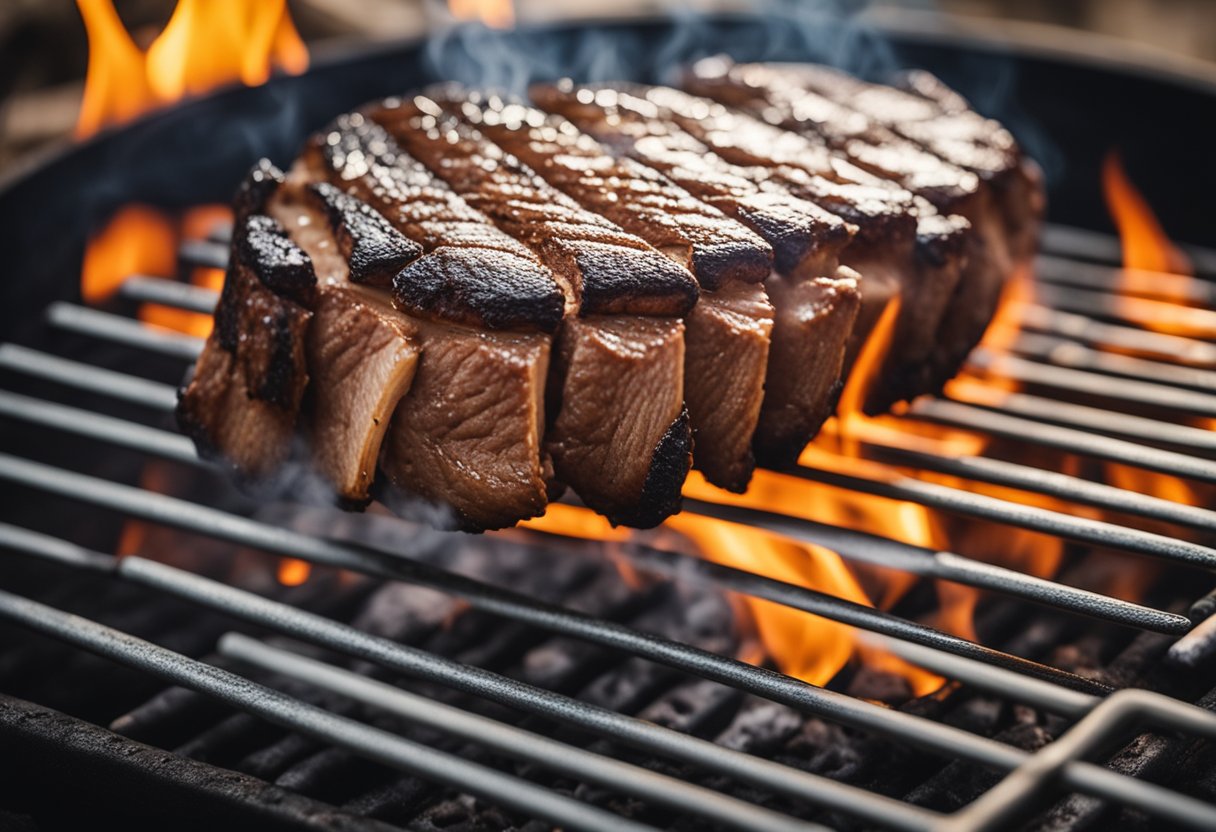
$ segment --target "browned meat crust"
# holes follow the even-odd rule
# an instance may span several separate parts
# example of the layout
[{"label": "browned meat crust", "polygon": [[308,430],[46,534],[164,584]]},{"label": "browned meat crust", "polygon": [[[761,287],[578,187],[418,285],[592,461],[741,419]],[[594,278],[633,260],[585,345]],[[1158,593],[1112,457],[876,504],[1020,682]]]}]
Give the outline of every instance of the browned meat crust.
[{"label": "browned meat crust", "polygon": [[351,282],[389,289],[400,271],[423,254],[422,246],[408,239],[398,231],[380,214],[365,203],[349,195],[326,181],[308,185],[306,194],[327,220],[337,249],[349,267],[348,277]]},{"label": "browned meat crust", "polygon": [[753,285],[767,278],[772,269],[772,249],[753,232],[655,171],[629,158],[616,158],[602,145],[563,118],[521,104],[447,85],[431,96],[448,112],[468,121],[571,198],[645,240],[669,258],[691,270],[702,287],[699,302],[685,318],[685,400],[695,441],[694,464],[712,483],[738,492],[745,488],[755,465],[750,442],[759,419],[774,312],[762,286]]},{"label": "browned meat crust", "polygon": [[680,316],[687,313],[697,301],[697,284],[689,272],[660,254],[653,247],[599,215],[585,209],[471,127],[443,111],[435,102],[420,96],[409,100],[394,100],[371,112],[372,117],[386,126],[397,141],[473,206],[488,216],[507,233],[531,248],[569,289],[571,299],[580,315],[619,314]]},{"label": "browned meat crust", "polygon": [[756,234],[653,170],[630,159],[615,158],[606,148],[565,119],[516,102],[447,85],[430,96],[450,114],[461,117],[583,207],[606,218],[639,237],[691,271],[703,289],[717,289],[729,281],[760,283],[768,276],[772,265],[772,248]]},{"label": "browned meat crust", "polygon": [[[202,455],[228,462],[244,477],[258,479],[274,473],[289,456],[308,376],[304,347],[316,294],[316,281],[311,261],[272,217],[257,213],[237,217],[228,272],[215,316],[215,326],[204,347],[191,381],[181,393],[176,414],[183,431],[194,439]],[[268,166],[258,166],[243,185],[238,206],[242,212],[260,209],[282,176]]]},{"label": "browned meat crust", "polygon": [[[653,476],[655,466],[672,469],[672,448],[690,449],[692,441],[672,441],[671,431],[690,431],[683,409],[683,326],[678,317],[690,312],[699,292],[693,276],[640,239],[577,204],[466,123],[447,114],[432,100],[416,97],[408,101],[393,101],[370,113],[417,157],[473,206],[483,211],[502,229],[526,244],[565,284],[577,314],[567,318],[558,337],[556,369],[550,383],[553,417],[546,439],[558,479],[572,488],[588,505],[618,523],[655,525],[678,504],[681,478]],[[673,488],[662,500],[653,491],[660,484]],[[692,459],[686,452],[680,464],[686,474]]]},{"label": "browned meat crust", "polygon": [[564,314],[566,299],[553,276],[526,247],[503,233],[395,143],[383,128],[359,114],[342,116],[308,143],[301,162],[312,179],[330,182],[376,208],[408,239],[422,246],[426,254],[398,273],[393,282],[393,298],[402,310],[424,318],[496,329],[555,331]]},{"label": "browned meat crust", "polygon": [[[865,276],[873,276],[876,267],[894,276],[904,296],[891,350],[864,404],[868,412],[882,412],[894,402],[937,390],[954,373],[989,321],[1009,269],[1001,268],[1003,242],[992,243],[987,192],[974,174],[944,161],[863,114],[802,88],[768,65],[733,65],[717,60],[699,63],[686,78],[690,89],[781,124],[780,128],[730,110],[713,129],[720,142],[746,143],[758,153],[768,146],[775,161],[825,179],[824,154],[836,175],[866,186],[895,187],[914,193],[910,212],[916,219],[915,258],[896,269],[881,235],[859,234],[862,248],[850,263]],[[751,120],[750,130],[737,129],[739,120]]]},{"label": "browned meat crust", "polygon": [[565,84],[534,86],[529,93],[541,108],[559,114],[620,155],[628,156],[657,170],[696,197],[748,226],[772,246],[778,272],[806,277],[832,270],[840,250],[848,243],[854,230],[836,215],[778,188],[764,188],[764,175],[732,165],[673,122],[656,105],[626,90],[635,90],[645,95],[645,88],[618,89],[581,87]]}]

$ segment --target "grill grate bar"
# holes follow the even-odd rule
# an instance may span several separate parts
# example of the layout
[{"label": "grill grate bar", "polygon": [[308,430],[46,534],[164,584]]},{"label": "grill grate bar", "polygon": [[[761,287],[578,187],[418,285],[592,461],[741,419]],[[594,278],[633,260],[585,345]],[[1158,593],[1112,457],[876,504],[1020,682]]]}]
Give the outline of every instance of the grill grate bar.
[{"label": "grill grate bar", "polygon": [[1147,356],[1184,365],[1203,367],[1216,367],[1216,346],[1206,341],[1099,321],[1088,317],[1035,304],[1021,306],[1019,322],[1024,329],[1044,332],[1102,347],[1111,347],[1143,356]]},{"label": "grill grate bar", "polygon": [[968,365],[979,371],[1031,385],[1081,393],[1154,408],[1161,408],[1208,417],[1216,417],[1216,396],[1170,385],[1138,380],[1126,380],[1113,384],[1109,376],[1084,370],[1043,363],[1012,355],[995,355],[982,347],[973,351]]},{"label": "grill grate bar", "polygon": [[664,775],[432,700],[373,679],[283,649],[279,649],[239,633],[227,633],[219,641],[220,654],[358,701],[416,724],[423,725],[517,759],[527,761],[608,788],[628,796],[661,805],[694,816],[700,816],[734,829],[824,830],[818,826]]},{"label": "grill grate bar", "polygon": [[[112,572],[124,579],[142,584],[277,632],[371,662],[413,678],[434,682],[527,713],[566,722],[610,739],[623,741],[650,753],[667,756],[801,800],[805,800],[893,828],[913,832],[929,827],[936,814],[891,798],[721,746],[705,740],[556,693],[489,671],[368,633],[337,621],[159,562],[133,556],[115,558],[45,535],[0,523],[0,539],[5,546],[65,565]],[[1051,685],[1054,702],[1067,693]]]},{"label": "grill grate bar", "polygon": [[573,829],[610,831],[624,828],[641,832],[651,829],[515,777],[332,713],[253,682],[245,678],[82,617],[0,590],[0,618],[161,678],[167,682],[195,690],[275,724],[433,782],[437,782]]},{"label": "grill grate bar", "polygon": [[889,480],[871,479],[800,465],[789,471],[793,476],[841,488],[898,500],[904,500],[962,515],[981,518],[1060,537],[1164,559],[1202,568],[1216,568],[1216,550],[1178,539],[1065,513],[996,498],[973,492],[906,477]]},{"label": "grill grate bar", "polygon": [[1157,298],[1178,303],[1191,303],[1206,307],[1216,306],[1216,285],[1202,280],[1194,280],[1188,275],[1139,269],[1127,269],[1101,264],[1094,264],[1049,254],[1036,257],[1034,273],[1036,280],[1100,291],[1109,295],[1113,286],[1130,294]]},{"label": "grill grate bar", "polygon": [[976,456],[949,457],[901,448],[892,445],[867,443],[868,454],[886,463],[939,472],[974,481],[1010,487],[1054,497],[1066,501],[1153,519],[1206,531],[1216,528],[1216,511],[1180,503],[1053,471],[993,458]]},{"label": "grill grate bar", "polygon": [[[770,530],[796,540],[827,546],[848,560],[859,561],[993,591],[1094,618],[1148,630],[1173,634],[1185,633],[1191,624],[1185,617],[1049,581],[949,553],[938,552],[870,534],[788,516],[689,500],[685,510]],[[0,390],[0,414],[48,426],[187,464],[210,466],[198,457],[192,442],[185,437],[162,430]],[[836,620],[847,612],[856,618],[848,622],[880,632],[902,627],[902,619],[877,616],[871,608],[844,607],[845,601],[779,582],[772,582],[795,590],[800,604],[815,607],[806,610]],[[926,628],[918,628],[913,634],[922,642],[957,651],[974,651],[975,645]],[[750,592],[741,587],[757,576],[740,570],[717,566],[718,580],[732,590]]]},{"label": "grill grate bar", "polygon": [[202,349],[205,340],[191,336],[144,325],[132,319],[57,300],[48,306],[46,316],[51,325],[67,331],[88,336],[187,361],[195,361]]},{"label": "grill grate bar", "polygon": [[1216,337],[1216,311],[1191,307],[1145,298],[1130,299],[1123,296],[1041,282],[1035,286],[1036,300],[1049,307],[1100,319],[1149,328],[1165,323],[1175,332],[1186,337],[1205,339]]},{"label": "grill grate bar", "polygon": [[1021,333],[1013,345],[1013,350],[1023,356],[1060,366],[1158,383],[1163,383],[1176,387],[1204,391],[1216,390],[1216,371],[1162,361],[1151,360],[1090,348],[1070,339],[1032,333]]},{"label": "grill grate bar", "polygon": [[[454,595],[487,612],[647,658],[763,696],[781,696],[784,703],[815,701],[817,689],[788,677],[638,632],[620,625],[551,605],[398,555],[312,537],[172,497],[0,454],[0,478],[144,519],[282,555],[427,586]],[[893,635],[977,658],[1089,693],[1107,693],[1108,686],[989,648],[825,594],[803,589],[796,597],[819,613],[861,627],[879,627]]]},{"label": "grill grate bar", "polygon": [[[736,756],[747,760],[748,769],[785,768],[633,719],[578,702],[368,634],[330,620],[167,565],[137,557],[115,559],[39,534],[0,524],[0,540],[19,549],[67,564],[100,569],[105,561],[119,574],[249,621],[355,655],[414,676],[452,684],[452,677],[435,668],[459,668],[457,678],[491,682],[487,689],[459,684],[453,686],[510,705],[581,724],[614,737],[622,725],[627,729],[620,738],[630,741],[637,728],[666,740],[669,735],[684,737],[683,742],[702,743],[730,759]],[[850,699],[843,695],[822,691],[841,705],[819,715],[862,728],[855,715],[868,712],[876,722],[878,733],[919,744],[936,735],[946,751],[1004,771],[1018,770],[1033,754],[918,717]],[[1201,829],[1216,821],[1216,808],[1152,784],[1128,778],[1087,762],[1071,760],[1060,767],[1059,782],[1075,790],[1145,809],[1174,821]],[[902,803],[854,789],[865,798],[844,808],[852,814],[877,813]],[[901,829],[919,829],[932,815],[911,812],[892,825]],[[850,788],[834,782],[826,789],[839,798]],[[793,775],[825,780],[790,769]],[[916,738],[903,735],[903,730],[915,730]],[[507,692],[524,694],[520,700]],[[755,780],[754,771],[744,780]],[[1073,708],[1083,703],[1074,698]],[[547,706],[559,706],[552,713]]]},{"label": "grill grate bar", "polygon": [[[1049,223],[1043,226],[1041,238],[1041,250],[1060,256],[1081,260],[1091,260],[1116,266],[1122,262],[1123,254],[1121,242],[1115,235],[1075,227]],[[1184,244],[1183,249],[1199,274],[1216,275],[1216,250]]]},{"label": "grill grate bar", "polygon": [[0,347],[0,368],[40,378],[93,393],[101,394],[161,411],[170,411],[176,406],[177,394],[173,387],[93,365],[88,365],[10,343],[2,343]]},{"label": "grill grate bar", "polygon": [[[1057,426],[963,402],[948,400],[917,400],[908,411],[909,416],[940,424],[996,435],[1006,438],[1091,456],[1148,470],[1209,483],[1216,483],[1216,462],[1196,457],[1150,447],[1111,437],[1098,435],[1069,427]],[[1011,412],[1018,412],[1020,406],[1038,408],[1039,403],[1021,394],[1005,394],[1001,405]],[[1072,412],[1076,407],[1052,403],[1052,407]],[[1163,436],[1167,434],[1168,425],[1159,425]],[[1084,408],[1096,414],[1106,412],[1090,408]],[[1111,414],[1106,414],[1108,421],[1113,421]]]}]

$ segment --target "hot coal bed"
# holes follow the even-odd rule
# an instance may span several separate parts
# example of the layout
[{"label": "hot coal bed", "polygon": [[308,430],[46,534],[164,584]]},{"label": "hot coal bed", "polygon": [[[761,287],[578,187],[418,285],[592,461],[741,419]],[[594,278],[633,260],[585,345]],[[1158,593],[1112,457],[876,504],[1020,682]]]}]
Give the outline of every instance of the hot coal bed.
[{"label": "hot coal bed", "polygon": [[[104,311],[80,304],[78,264],[86,234],[119,205],[140,201],[171,209],[224,200],[255,155],[289,160],[305,134],[351,106],[469,69],[422,43],[331,61],[304,75],[193,101],[90,141],[10,182],[0,197],[8,260],[3,295],[0,571],[0,828],[45,830],[107,824],[278,829],[699,828],[977,828],[1110,829],[1211,828],[1216,791],[1216,674],[1201,620],[1212,611],[1212,512],[995,464],[980,470],[937,457],[916,464],[1103,509],[1127,519],[1114,527],[896,483],[895,494],[995,528],[1028,528],[1068,540],[1053,581],[1019,581],[969,560],[785,519],[749,519],[877,562],[990,590],[976,616],[978,644],[917,627],[938,601],[927,579],[886,615],[696,559],[681,540],[602,544],[523,532],[491,537],[437,533],[377,514],[347,516],[286,500],[251,501],[197,462],[190,442],[172,432],[168,409],[197,342],[145,329],[131,317],[138,300],[205,311],[212,300],[182,284],[132,280]],[[1114,278],[1114,238],[1072,229],[1110,229],[1097,184],[1102,158],[1114,146],[1167,227],[1189,243],[1216,245],[1202,207],[1216,167],[1201,131],[1161,129],[1216,102],[1212,84],[1148,69],[906,30],[837,40],[881,61],[815,51],[807,40],[775,38],[772,20],[708,19],[678,33],[665,22],[546,30],[495,36],[577,75],[608,49],[641,80],[657,80],[672,60],[725,52],[743,60],[836,59],[854,70],[927,67],[1012,128],[1047,168],[1051,193],[1043,305],[1018,365],[1025,396],[993,411],[929,401],[920,416],[1096,463],[1115,459],[1206,485],[1216,481],[1216,441],[1182,422],[1215,415],[1208,372],[1169,364],[1167,341],[1151,366],[1087,348],[1099,335],[1131,337],[1117,310],[1096,308],[1075,274]],[[854,624],[952,683],[916,699],[901,677],[859,662],[819,688],[740,662],[739,591]],[[1133,604],[1067,588],[1089,583],[1101,548],[1155,557],[1161,567]],[[202,244],[182,251],[185,266],[222,256],[223,246]],[[1209,255],[1193,250],[1201,295],[1216,272]],[[492,41],[473,31],[449,45],[459,56]],[[314,564],[303,584],[281,573],[301,561]],[[1061,369],[1105,382],[1092,391]]]}]

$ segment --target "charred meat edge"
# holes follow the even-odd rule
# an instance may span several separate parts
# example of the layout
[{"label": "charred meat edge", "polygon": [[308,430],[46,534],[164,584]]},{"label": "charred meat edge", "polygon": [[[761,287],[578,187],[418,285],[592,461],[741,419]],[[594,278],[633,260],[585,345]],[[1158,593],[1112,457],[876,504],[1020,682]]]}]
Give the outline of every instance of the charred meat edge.
[{"label": "charred meat edge", "polygon": [[702,287],[698,303],[685,318],[685,397],[694,438],[694,465],[713,484],[740,493],[746,488],[755,466],[751,443],[760,417],[774,313],[763,286],[754,285],[772,272],[772,248],[751,230],[698,199],[656,171],[628,158],[619,159],[564,118],[515,102],[448,85],[430,94],[445,111],[471,124],[583,207],[602,215],[646,241],[673,260],[690,269]]},{"label": "charred meat edge", "polygon": [[683,398],[683,325],[677,316],[686,314],[696,302],[697,288],[691,275],[640,239],[581,207],[467,124],[449,116],[432,100],[416,97],[409,101],[391,101],[372,113],[403,146],[506,232],[525,243],[570,289],[577,314],[568,317],[558,337],[550,393],[552,420],[546,438],[558,480],[571,487],[586,504],[616,523],[642,527],[655,525],[678,508],[680,488],[690,463],[691,435]]},{"label": "charred meat edge", "polygon": [[395,144],[383,130],[358,114],[341,117],[311,140],[293,175],[309,182],[328,182],[371,205],[408,239],[420,245],[425,253],[395,275],[391,294],[394,305],[416,321],[421,353],[412,385],[394,412],[381,454],[381,467],[390,485],[379,494],[392,508],[436,523],[474,530],[503,527],[543,512],[552,484],[552,469],[543,448],[545,386],[550,357],[550,332],[560,323],[565,301],[553,277],[526,249],[502,233]]}]

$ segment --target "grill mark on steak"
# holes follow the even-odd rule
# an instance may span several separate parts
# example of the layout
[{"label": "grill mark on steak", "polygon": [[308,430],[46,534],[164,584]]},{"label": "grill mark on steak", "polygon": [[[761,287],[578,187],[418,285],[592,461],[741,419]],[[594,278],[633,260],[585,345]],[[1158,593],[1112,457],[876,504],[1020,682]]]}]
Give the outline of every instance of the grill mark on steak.
[{"label": "grill mark on steak", "polygon": [[276,471],[290,455],[304,392],[309,379],[303,347],[316,297],[315,275],[310,257],[290,240],[281,226],[270,216],[247,211],[260,210],[283,176],[265,162],[251,171],[240,191],[228,270],[215,315],[215,322],[189,382],[180,393],[176,416],[183,431],[194,439],[201,456],[226,461],[242,478],[259,479]]},{"label": "grill mark on steak", "polygon": [[670,258],[692,270],[702,288],[697,305],[685,318],[685,397],[689,423],[695,437],[694,464],[711,483],[737,492],[745,489],[755,465],[751,445],[762,402],[774,312],[763,286],[753,285],[771,274],[772,249],[759,236],[651,169],[631,159],[614,157],[606,148],[562,117],[449,85],[431,96],[445,111],[460,116],[587,209],[599,213],[642,238]]},{"label": "grill mark on steak", "polygon": [[[578,314],[568,316],[557,338],[555,369],[550,381],[552,422],[545,438],[558,480],[572,488],[586,504],[618,524],[655,525],[677,507],[683,478],[650,476],[656,465],[671,467],[671,448],[691,447],[691,441],[673,444],[667,436],[673,430],[690,431],[683,412],[683,323],[676,317],[691,311],[699,291],[690,273],[643,241],[577,204],[467,124],[447,114],[434,102],[418,96],[410,101],[391,101],[371,113],[415,156],[505,231],[528,245],[548,268],[565,277],[573,292]],[[661,483],[672,491],[660,500],[653,491]],[[679,464],[686,475],[692,456],[686,453]]]},{"label": "grill mark on steak", "polygon": [[509,235],[530,247],[570,289],[579,315],[622,314],[680,316],[692,308],[697,298],[697,284],[689,272],[660,254],[652,246],[603,217],[588,210],[552,186],[521,161],[486,138],[477,129],[444,112],[435,101],[419,96],[409,100],[391,100],[371,114],[410,152],[472,205],[488,216]]},{"label": "grill mark on steak", "polygon": [[304,182],[326,181],[373,206],[404,236],[422,247],[424,254],[396,274],[391,291],[394,306],[415,319],[421,352],[410,389],[397,405],[382,445],[381,468],[392,487],[383,494],[387,502],[402,513],[418,513],[419,501],[452,512],[440,522],[435,511],[424,511],[425,519],[473,530],[505,527],[543,512],[552,476],[551,464],[543,448],[545,384],[550,355],[550,333],[557,328],[566,309],[566,295],[555,278],[528,248],[504,233],[400,147],[383,128],[358,113],[342,117],[310,141],[293,174]]},{"label": "grill mark on steak", "polygon": [[423,254],[422,246],[408,239],[370,206],[342,191],[328,182],[317,182],[306,187],[306,194],[321,212],[330,228],[337,251],[347,263],[347,277],[351,282],[390,289],[399,271]]},{"label": "grill mark on steak", "polygon": [[761,174],[728,163],[700,141],[663,117],[659,110],[637,97],[615,89],[579,87],[564,83],[559,85],[539,84],[530,89],[530,95],[541,109],[559,114],[620,156],[627,156],[657,170],[696,197],[751,228],[772,247],[778,272],[808,276],[831,270],[825,263],[831,262],[850,239],[854,230],[834,214],[777,188],[765,188]]},{"label": "grill mark on steak", "polygon": [[[944,162],[857,112],[789,85],[764,66],[736,67],[717,60],[698,63],[686,79],[689,88],[717,99],[698,128],[713,145],[725,144],[748,159],[767,154],[771,162],[810,178],[788,177],[790,186],[839,210],[833,195],[817,184],[832,173],[860,186],[914,191],[909,211],[916,219],[913,259],[894,259],[880,235],[866,235],[864,221],[857,254],[846,261],[869,278],[880,272],[899,285],[903,299],[890,350],[863,404],[868,413],[884,412],[893,402],[936,390],[953,374],[983,331],[997,302],[1007,270],[1000,267],[1001,241],[991,244],[986,190],[973,174]],[[862,310],[863,325],[878,318],[868,310]],[[856,339],[848,360],[849,364],[861,346]],[[824,168],[825,153],[831,167]]]},{"label": "grill mark on steak", "polygon": [[[774,245],[782,272],[781,252],[802,251],[802,261],[782,274],[771,274],[765,285],[773,307],[765,386],[752,442],[768,464],[790,464],[831,412],[841,383],[842,359],[856,319],[861,297],[855,275],[832,282],[832,293],[811,289],[790,292],[786,285],[834,278],[838,250],[848,241],[853,229],[831,213],[768,182],[773,177],[768,169],[736,166],[719,156],[648,101],[623,91],[541,85],[533,88],[533,97],[545,107],[562,113],[617,151],[653,166],[744,221]],[[751,463],[718,473],[719,485],[741,487],[744,470],[750,472]],[[870,304],[880,311],[889,298],[876,279],[870,281]],[[699,326],[714,325],[721,311],[708,308],[700,311]],[[694,420],[712,406],[712,398],[702,405],[689,396]],[[725,372],[721,355],[710,358],[713,373]],[[826,216],[831,227],[826,241],[816,236]],[[732,439],[728,426],[718,423],[723,446]],[[847,323],[842,326],[820,326],[827,320]],[[629,87],[644,94],[646,88]]]},{"label": "grill mark on steak", "polygon": [[462,118],[584,208],[602,216],[643,239],[691,271],[703,289],[719,289],[726,281],[762,282],[771,271],[772,248],[756,234],[655,171],[630,159],[615,158],[606,148],[565,119],[522,104],[460,88],[444,87],[430,97],[448,113]]},{"label": "grill mark on steak", "polygon": [[383,128],[358,113],[342,116],[308,143],[301,163],[314,180],[327,181],[376,208],[396,229],[427,252],[396,275],[392,289],[395,302],[404,310],[424,318],[493,329],[555,331],[566,308],[566,297],[555,278],[526,247],[502,232],[394,142]]}]

